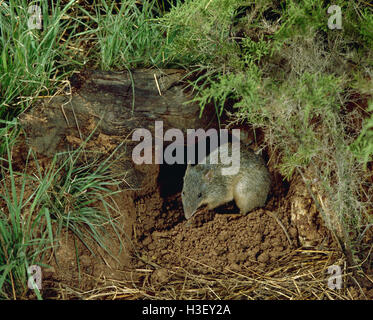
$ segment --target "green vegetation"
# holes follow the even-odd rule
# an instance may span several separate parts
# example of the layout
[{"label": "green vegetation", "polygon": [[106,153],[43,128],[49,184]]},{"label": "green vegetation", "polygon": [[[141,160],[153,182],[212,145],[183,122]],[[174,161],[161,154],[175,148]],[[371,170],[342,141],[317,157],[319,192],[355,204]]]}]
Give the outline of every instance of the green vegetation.
[{"label": "green vegetation", "polygon": [[164,59],[164,52],[158,49],[163,47],[164,42],[161,30],[157,24],[152,21],[157,10],[156,2],[152,1],[145,1],[141,7],[136,6],[138,3],[134,1],[123,1],[119,7],[115,2],[104,1],[100,1],[100,6],[95,6],[95,11],[91,13],[83,8],[80,9],[89,17],[90,23],[87,32],[81,34],[92,35],[97,38],[96,53],[97,64],[104,70],[119,68],[129,67],[133,68],[139,66],[148,67],[146,66],[157,65]]},{"label": "green vegetation", "polygon": [[[0,297],[9,299],[16,298],[27,290],[26,286],[28,277],[26,271],[29,266],[35,264],[40,263],[40,257],[45,250],[53,244],[53,237],[50,214],[47,208],[42,206],[35,210],[38,203],[43,194],[43,188],[37,188],[32,195],[26,197],[24,193],[26,184],[26,180],[21,178],[19,194],[16,190],[16,183],[24,174],[18,174],[13,171],[10,144],[15,141],[7,136],[5,139],[7,154],[7,159],[0,159],[7,163],[7,168],[2,168],[1,172],[2,176],[8,175],[8,181],[1,180],[1,189],[4,194],[1,194],[2,209],[0,211],[0,269],[1,273],[0,282]],[[24,213],[26,204],[29,210],[26,216]],[[39,298],[40,293],[36,290]]]},{"label": "green vegetation", "polygon": [[93,240],[100,245],[103,249],[108,250],[103,240],[105,231],[103,228],[106,224],[116,230],[116,226],[110,214],[110,210],[115,213],[116,209],[110,202],[110,197],[119,192],[117,188],[120,182],[116,175],[110,172],[110,165],[111,156],[98,162],[99,158],[81,162],[82,157],[87,157],[87,153],[83,155],[82,146],[72,152],[56,154],[49,168],[43,173],[38,166],[38,176],[32,179],[45,189],[43,198],[40,201],[40,205],[46,207],[51,214],[52,219],[56,221],[58,226],[56,230],[60,231],[63,226],[70,230],[90,249],[90,245],[86,240]]},{"label": "green vegetation", "polygon": [[[0,186],[3,193],[0,197],[1,208],[0,213],[0,269],[1,273],[0,284],[0,298],[11,298],[24,297],[27,290],[27,267],[35,264],[43,266],[43,258],[47,249],[55,247],[62,228],[72,231],[84,244],[90,250],[92,241],[111,254],[105,242],[109,240],[105,234],[108,227],[112,228],[116,233],[117,226],[111,214],[117,210],[112,203],[110,197],[119,191],[118,186],[121,181],[118,176],[110,171],[110,162],[116,151],[109,157],[98,162],[99,157],[83,151],[84,144],[72,152],[55,154],[49,167],[43,169],[31,151],[28,154],[23,173],[14,172],[12,161],[12,151],[16,136],[9,133],[5,138],[7,157],[0,159],[5,165],[1,167],[2,180]],[[37,169],[31,176],[28,172],[28,165],[31,159]],[[30,188],[34,191],[26,196],[25,190]],[[88,159],[83,163],[78,162],[83,158]],[[37,293],[38,298],[42,297]]]},{"label": "green vegetation", "polygon": [[[104,247],[98,227],[107,224],[113,225],[108,212],[112,208],[106,199],[112,194],[111,187],[118,183],[114,177],[108,179],[109,161],[88,163],[79,162],[82,149],[68,155],[57,155],[47,171],[39,171],[38,178],[15,172],[12,167],[12,145],[17,137],[17,122],[14,117],[30,107],[38,98],[70,90],[68,79],[74,71],[85,68],[126,69],[141,67],[181,67],[198,76],[190,84],[196,93],[194,100],[201,104],[201,112],[212,103],[220,117],[230,104],[234,120],[265,129],[267,146],[278,153],[277,166],[283,176],[289,180],[296,174],[315,177],[320,193],[330,201],[320,206],[321,214],[355,264],[360,262],[358,254],[361,236],[373,222],[367,211],[372,205],[372,186],[368,184],[373,152],[372,54],[373,50],[373,6],[365,1],[334,1],[342,10],[342,30],[330,30],[327,25],[329,1],[209,0],[176,1],[167,13],[161,1],[94,1],[93,5],[80,1],[34,1],[12,0],[0,2],[0,149],[3,155],[2,161],[0,224],[0,298],[14,298],[25,295],[26,266],[41,263],[44,251],[55,244],[56,230],[67,227],[84,241],[86,232]],[[43,28],[31,30],[27,27],[29,4],[38,4],[42,10]],[[34,193],[24,195],[25,184],[35,183]],[[364,101],[358,106],[355,100]]]},{"label": "green vegetation", "polygon": [[[75,1],[71,1],[65,5],[61,5],[60,0],[54,5],[49,6],[47,1],[42,1],[41,7],[42,11],[43,31],[36,29],[31,30],[28,26],[29,17],[28,10],[28,1],[12,1],[8,3],[3,1],[0,6],[0,51],[1,55],[0,74],[0,94],[2,98],[0,102],[0,117],[13,116],[28,106],[31,98],[41,95],[48,95],[66,79],[68,66],[78,67],[77,62],[71,58],[72,51],[68,51],[77,25],[69,25],[69,20],[62,18]],[[66,36],[67,32],[71,36]]]}]

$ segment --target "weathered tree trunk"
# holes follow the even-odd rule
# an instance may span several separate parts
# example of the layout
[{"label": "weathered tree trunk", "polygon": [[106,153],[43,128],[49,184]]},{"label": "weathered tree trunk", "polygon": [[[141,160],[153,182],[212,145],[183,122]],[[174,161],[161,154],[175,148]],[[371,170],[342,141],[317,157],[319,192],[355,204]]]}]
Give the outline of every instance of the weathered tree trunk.
[{"label": "weathered tree trunk", "polygon": [[165,131],[170,128],[176,128],[185,131],[189,128],[205,128],[216,126],[214,113],[207,110],[202,118],[199,117],[200,110],[199,106],[193,103],[185,104],[192,99],[192,94],[183,89],[182,77],[184,72],[180,70],[168,69],[170,70],[138,70],[130,72],[111,72],[93,71],[78,79],[82,86],[72,96],[56,96],[51,99],[45,99],[28,113],[20,115],[20,121],[27,135],[27,140],[30,146],[40,154],[51,156],[58,151],[66,149],[74,136],[82,140],[88,137],[97,126],[96,132],[111,136],[119,136],[131,140],[132,132],[137,128],[145,128],[154,133],[154,121],[163,121],[163,127]]}]

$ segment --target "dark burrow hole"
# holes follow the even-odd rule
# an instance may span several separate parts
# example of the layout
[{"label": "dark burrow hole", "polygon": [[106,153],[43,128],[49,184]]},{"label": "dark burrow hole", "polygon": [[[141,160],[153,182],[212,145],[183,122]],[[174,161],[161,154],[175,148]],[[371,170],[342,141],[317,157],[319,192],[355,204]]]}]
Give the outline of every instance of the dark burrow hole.
[{"label": "dark burrow hole", "polygon": [[167,164],[160,164],[160,170],[158,178],[158,183],[160,187],[160,194],[162,198],[167,198],[171,196],[176,194],[181,193],[183,185],[183,179],[186,169],[187,165],[183,164],[175,164],[171,165]]},{"label": "dark burrow hole", "polygon": [[[160,194],[162,198],[165,198],[181,193],[183,186],[183,179],[187,166],[187,156],[190,151],[194,148],[194,163],[197,163],[203,156],[203,155],[198,158],[198,142],[193,145],[184,147],[184,157],[183,164],[168,164],[166,163],[160,164],[160,170],[158,178],[158,184],[160,187]],[[206,148],[206,155],[210,154],[210,139],[208,136],[204,142],[205,146],[202,145],[202,148]],[[232,141],[230,136],[228,141]],[[175,152],[173,152],[172,156],[175,156]],[[165,146],[164,150],[167,148]]]}]

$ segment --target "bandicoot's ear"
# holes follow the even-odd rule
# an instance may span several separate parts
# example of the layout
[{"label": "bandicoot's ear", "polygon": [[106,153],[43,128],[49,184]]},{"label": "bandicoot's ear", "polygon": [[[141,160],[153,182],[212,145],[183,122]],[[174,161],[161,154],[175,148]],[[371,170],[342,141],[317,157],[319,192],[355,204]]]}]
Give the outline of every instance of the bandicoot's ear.
[{"label": "bandicoot's ear", "polygon": [[211,169],[207,171],[204,175],[204,180],[208,181],[206,182],[211,182],[213,175],[213,170]]}]

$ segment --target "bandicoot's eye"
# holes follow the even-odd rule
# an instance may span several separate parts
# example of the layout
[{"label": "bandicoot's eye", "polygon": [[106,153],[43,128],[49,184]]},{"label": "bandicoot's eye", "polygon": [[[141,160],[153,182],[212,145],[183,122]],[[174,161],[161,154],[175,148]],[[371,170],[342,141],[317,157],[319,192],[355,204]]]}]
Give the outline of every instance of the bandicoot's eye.
[{"label": "bandicoot's eye", "polygon": [[198,196],[199,199],[202,195],[202,193],[199,193]]}]

